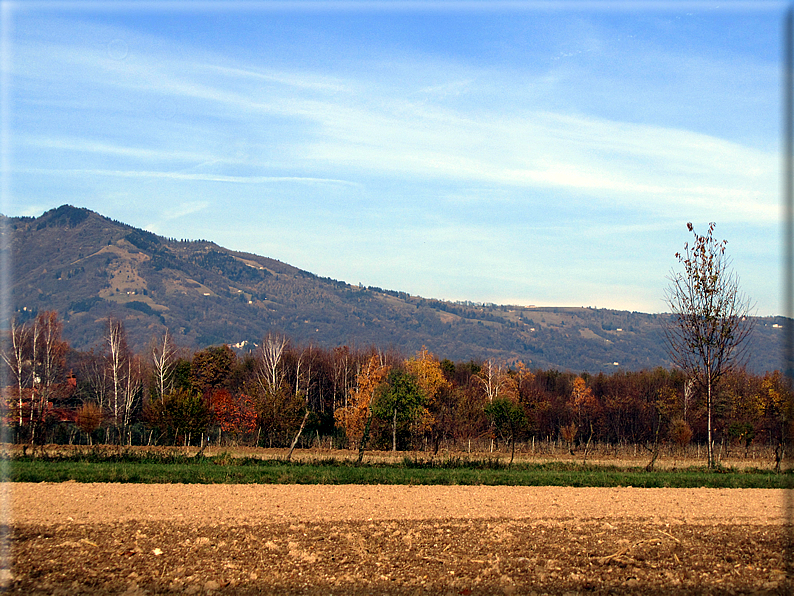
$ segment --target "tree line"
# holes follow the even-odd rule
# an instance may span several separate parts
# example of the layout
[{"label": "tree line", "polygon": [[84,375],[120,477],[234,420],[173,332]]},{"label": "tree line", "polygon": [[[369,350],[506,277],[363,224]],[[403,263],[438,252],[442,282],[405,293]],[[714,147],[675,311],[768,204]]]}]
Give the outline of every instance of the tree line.
[{"label": "tree line", "polygon": [[49,310],[24,323],[13,322],[2,354],[5,371],[5,420],[13,441],[169,445],[235,444],[293,448],[296,443],[356,449],[426,450],[515,448],[516,443],[533,440],[560,441],[572,450],[585,450],[594,443],[647,445],[705,443],[711,430],[712,440],[737,443],[749,450],[750,444],[782,445],[788,423],[785,406],[792,395],[780,371],[752,374],[743,369],[731,370],[708,395],[679,368],[591,374],[527,368],[522,362],[488,359],[454,362],[423,349],[413,355],[372,347],[299,345],[283,335],[271,332],[255,347],[243,353],[223,344],[192,352],[176,345],[168,332],[153,338],[145,351],[136,354],[128,347],[123,322],[111,316],[106,320],[103,344],[90,351],[74,351],[63,338],[63,325],[57,313]]}]

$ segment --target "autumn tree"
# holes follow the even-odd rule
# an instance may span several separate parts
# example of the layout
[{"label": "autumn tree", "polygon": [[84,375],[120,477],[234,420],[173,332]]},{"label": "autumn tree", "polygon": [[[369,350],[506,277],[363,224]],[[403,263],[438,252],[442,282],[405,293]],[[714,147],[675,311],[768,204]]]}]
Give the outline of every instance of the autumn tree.
[{"label": "autumn tree", "polygon": [[[491,359],[488,359],[483,365],[475,378],[480,383],[484,396],[483,408],[487,407],[490,403],[500,399],[516,399],[518,387],[515,378],[509,374],[509,370],[504,362]],[[496,437],[496,433],[491,419],[491,450],[493,450]]]},{"label": "autumn tree", "polygon": [[89,445],[92,445],[92,436],[95,430],[99,428],[103,418],[103,411],[95,402],[85,402],[77,412],[76,421],[77,427],[88,437]]},{"label": "autumn tree", "polygon": [[167,394],[160,399],[150,401],[145,407],[144,416],[148,423],[160,430],[160,437],[175,444],[181,437],[183,445],[190,445],[193,437],[201,436],[208,426],[210,421],[210,412],[204,397],[192,390],[178,389]]},{"label": "autumn tree", "polygon": [[692,431],[688,423],[683,418],[679,418],[672,421],[668,432],[668,436],[678,447],[681,450],[688,445],[692,438]]},{"label": "autumn tree", "polygon": [[791,410],[792,394],[790,386],[786,378],[778,370],[771,373],[766,373],[762,379],[759,400],[759,408],[763,413],[765,430],[767,434],[768,441],[775,446],[775,469],[778,473],[781,468],[781,463],[785,454],[784,449],[788,437],[791,433],[794,421]]},{"label": "autumn tree", "polygon": [[257,398],[260,424],[265,431],[271,443],[275,437],[278,443],[289,444],[289,435],[295,433],[292,442],[293,448],[304,428],[309,415],[307,395],[302,389],[306,375],[311,382],[311,366],[304,367],[306,363],[303,352],[293,350],[286,336],[270,332],[264,339],[258,352],[255,370],[256,388],[251,389],[251,394]]},{"label": "autumn tree", "polygon": [[726,416],[730,421],[728,425],[728,435],[744,446],[746,456],[761,424],[763,413],[761,393],[761,386],[762,382],[750,375],[744,370],[738,370],[731,374],[726,375],[721,393],[723,394],[727,407]]},{"label": "autumn tree", "polygon": [[738,276],[732,271],[730,258],[725,254],[726,240],[719,241],[712,235],[716,224],[710,223],[706,235],[697,235],[692,224],[688,222],[687,229],[694,234],[693,244],[685,243],[683,252],[675,255],[683,270],[670,272],[670,284],[666,291],[666,301],[673,315],[665,329],[665,335],[671,360],[692,378],[696,387],[705,394],[707,423],[707,451],[708,467],[713,468],[715,464],[713,448],[712,416],[715,391],[722,376],[743,362],[748,338],[752,329],[750,300],[740,291]]},{"label": "autumn tree", "polygon": [[686,427],[678,424],[669,424],[678,409],[679,398],[676,391],[668,385],[657,387],[651,398],[649,407],[653,412],[653,442],[645,441],[644,448],[651,453],[651,459],[644,469],[649,472],[653,471],[656,462],[659,456],[660,442],[662,436],[662,429],[667,426],[675,426],[676,439],[681,440],[685,439]]},{"label": "autumn tree", "polygon": [[287,343],[287,337],[271,333],[266,336],[261,345],[258,372],[258,379],[265,392],[269,394],[275,394],[281,390],[285,375],[282,364],[282,360]]},{"label": "autumn tree", "polygon": [[455,366],[453,387],[451,391],[454,405],[454,416],[453,420],[454,428],[453,435],[457,441],[466,441],[469,453],[472,448],[472,440],[477,440],[489,434],[490,428],[489,421],[484,411],[484,395],[479,374],[481,367],[475,361]]},{"label": "autumn tree", "polygon": [[234,394],[223,388],[211,390],[209,402],[213,422],[218,425],[221,431],[230,435],[236,440],[240,436],[255,431],[257,423],[257,410],[255,400],[250,396],[244,393]]},{"label": "autumn tree", "polygon": [[4,352],[3,359],[10,369],[17,384],[17,402],[16,423],[25,423],[22,416],[23,404],[23,394],[26,388],[30,395],[29,406],[26,416],[29,427],[29,440],[32,442],[40,438],[39,431],[44,423],[52,400],[61,383],[68,344],[62,337],[63,325],[55,311],[45,311],[37,315],[30,324],[12,324],[10,341],[11,349]]},{"label": "autumn tree", "polygon": [[50,398],[52,390],[63,370],[66,352],[68,348],[68,343],[62,339],[63,325],[56,311],[47,311],[39,314],[35,320],[33,331],[34,350],[33,348],[34,380],[38,385],[42,403],[46,403]]},{"label": "autumn tree", "polygon": [[526,366],[519,362],[517,371],[518,391],[518,398],[526,417],[526,423],[532,434],[549,436],[548,430],[551,425],[556,435],[556,428],[549,422],[552,415],[552,405],[550,395],[543,385],[542,380],[538,375],[528,370]]},{"label": "autumn tree", "polygon": [[442,396],[450,390],[450,385],[437,358],[423,346],[421,350],[413,357],[404,362],[405,371],[414,376],[423,396],[424,403],[420,416],[420,428],[424,431],[429,431],[436,451],[438,450],[439,424],[442,417],[448,413],[442,411],[446,404],[442,400]]},{"label": "autumn tree", "polygon": [[486,399],[489,403],[501,397],[511,397],[515,396],[517,389],[515,378],[511,376],[505,363],[494,359],[489,359],[483,365],[477,375],[479,381],[485,394]]},{"label": "autumn tree", "polygon": [[599,408],[599,404],[591,388],[587,386],[585,379],[578,375],[574,380],[570,398],[570,406],[575,415],[577,428],[587,428],[589,432],[588,436],[584,449],[584,459],[586,460],[589,449],[594,433],[593,422]]},{"label": "autumn tree", "polygon": [[190,364],[190,385],[202,395],[216,388],[228,388],[230,378],[237,360],[235,352],[227,345],[209,347],[194,354]]},{"label": "autumn tree", "polygon": [[344,430],[348,441],[351,447],[363,446],[364,430],[371,417],[371,407],[372,401],[379,386],[383,383],[389,368],[382,362],[379,354],[373,354],[356,377],[355,387],[351,391],[346,405],[337,408],[333,414],[338,427]]},{"label": "autumn tree", "polygon": [[259,424],[270,446],[277,445],[288,445],[291,436],[298,428],[306,410],[305,401],[302,396],[296,396],[288,387],[282,387],[274,393],[270,393],[257,383],[246,388],[244,392],[255,400]]}]

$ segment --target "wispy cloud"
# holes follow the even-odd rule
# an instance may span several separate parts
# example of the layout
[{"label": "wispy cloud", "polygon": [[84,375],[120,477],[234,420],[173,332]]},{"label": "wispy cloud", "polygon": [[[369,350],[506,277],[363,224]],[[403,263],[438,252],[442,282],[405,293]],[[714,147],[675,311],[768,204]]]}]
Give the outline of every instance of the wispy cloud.
[{"label": "wispy cloud", "polygon": [[[281,258],[304,257],[298,265],[331,275],[338,266],[357,281],[380,276],[392,287],[422,293],[399,282],[399,262],[411,262],[429,286],[476,299],[481,277],[513,297],[566,266],[589,292],[616,270],[625,271],[627,287],[648,275],[648,261],[671,222],[690,219],[754,225],[772,230],[778,219],[779,161],[773,140],[755,124],[766,120],[771,65],[750,56],[687,55],[679,46],[667,46],[635,22],[620,39],[585,17],[577,17],[572,29],[558,27],[534,36],[522,34],[518,59],[488,60],[494,39],[467,53],[430,36],[413,47],[385,46],[367,30],[358,40],[338,39],[323,23],[317,34],[345,46],[345,56],[311,47],[293,59],[284,50],[275,61],[264,44],[261,53],[239,52],[147,34],[145,24],[135,28],[43,19],[20,27],[13,64],[15,115],[13,175],[18,196],[39,205],[48,192],[73,203],[84,197],[126,205],[146,187],[136,206],[157,232],[198,225],[234,229],[234,237],[266,237],[266,249],[279,248]],[[753,120],[745,129],[716,115],[736,97]],[[547,266],[528,256],[546,250],[552,241],[562,258]],[[254,209],[268,214],[251,233],[248,221],[226,221]],[[418,265],[425,244],[447,262],[442,272],[431,259]],[[636,262],[615,266],[613,254],[634,253]],[[646,245],[615,250],[612,238]],[[300,215],[301,230],[277,228]],[[735,94],[725,93],[729,78],[742,81]],[[370,258],[389,249],[389,259]],[[342,230],[338,239],[327,230]]]},{"label": "wispy cloud", "polygon": [[172,209],[166,209],[163,213],[164,219],[175,219],[206,210],[209,205],[209,203],[205,201],[196,201],[194,202],[184,202]]},{"label": "wispy cloud", "polygon": [[64,138],[22,134],[17,139],[17,143],[40,149],[50,149],[68,152],[108,155],[144,160],[204,162],[217,160],[218,156],[208,153],[203,153],[192,151],[166,150],[147,147],[114,144],[106,141],[100,141],[88,138],[74,137]]},{"label": "wispy cloud", "polygon": [[133,170],[126,171],[118,170],[78,169],[65,170],[28,168],[30,169],[18,169],[20,173],[77,176],[81,177],[90,176],[108,176],[126,178],[144,178],[186,181],[198,181],[243,184],[261,184],[287,182],[297,182],[317,184],[330,184],[350,186],[361,186],[357,183],[344,180],[304,177],[286,176],[279,177],[275,176],[232,176],[176,172],[168,172]]},{"label": "wispy cloud", "polygon": [[176,220],[192,215],[206,211],[211,204],[207,201],[189,201],[182,202],[170,208],[166,208],[159,212],[157,221],[149,223],[143,226],[143,229],[157,234],[161,233],[164,224]]},{"label": "wispy cloud", "polygon": [[[47,65],[42,57],[53,54],[53,47],[36,47],[38,77],[48,77],[46,69],[60,68],[77,74],[68,84],[77,89],[83,82],[101,86],[110,97],[123,91],[169,98],[174,106],[173,122],[155,122],[155,126],[175,132],[168,149],[152,149],[87,140],[29,139],[30,144],[62,151],[88,152],[132,159],[269,166],[260,159],[242,160],[222,151],[207,152],[178,125],[186,118],[214,115],[244,128],[253,141],[265,144],[274,117],[297,129],[299,135],[282,137],[282,170],[363,171],[370,175],[441,179],[460,184],[481,183],[529,188],[550,188],[590,194],[593,200],[632,205],[643,202],[660,210],[688,208],[707,212],[719,208],[722,217],[733,220],[750,217],[768,221],[775,217],[777,156],[714,137],[673,128],[630,123],[545,110],[524,109],[519,102],[483,109],[478,101],[449,108],[437,99],[451,94],[470,93],[480,80],[485,88],[516,85],[499,74],[460,66],[456,72],[438,73],[436,86],[405,85],[400,96],[400,80],[358,80],[353,74],[331,76],[302,71],[267,71],[243,65],[233,67],[201,60],[175,60],[167,55],[138,53],[123,61],[108,59],[104,50],[58,46],[54,65]],[[283,181],[300,181],[352,184],[349,180],[322,176],[266,176],[174,171],[85,169],[91,175],[255,184]],[[524,87],[544,85],[542,76],[523,83]]]}]

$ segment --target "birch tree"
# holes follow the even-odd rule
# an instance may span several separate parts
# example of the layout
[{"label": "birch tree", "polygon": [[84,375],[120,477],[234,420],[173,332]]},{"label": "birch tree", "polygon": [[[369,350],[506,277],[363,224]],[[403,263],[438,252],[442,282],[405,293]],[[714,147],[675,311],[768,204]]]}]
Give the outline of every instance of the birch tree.
[{"label": "birch tree", "polygon": [[[122,388],[122,428],[125,434],[129,427],[132,420],[132,415],[140,400],[142,384],[142,370],[141,361],[139,357],[132,355],[128,355],[126,362],[126,371]],[[129,438],[131,444],[131,435]]]},{"label": "birch tree", "polygon": [[121,414],[122,410],[126,364],[126,360],[128,356],[128,350],[126,340],[126,333],[122,322],[114,317],[109,317],[106,322],[106,335],[105,339],[108,358],[108,366],[111,383],[111,408],[113,423],[118,431],[122,418]]},{"label": "birch tree", "polygon": [[90,388],[90,392],[93,398],[100,410],[105,411],[110,410],[110,405],[111,385],[109,379],[109,370],[107,356],[106,354],[97,354],[92,350],[81,355],[80,366],[81,376],[87,383]]},{"label": "birch tree", "polygon": [[29,349],[30,331],[29,325],[19,324],[14,318],[11,323],[10,339],[8,349],[3,351],[2,357],[17,384],[17,411],[14,415],[14,419],[19,427],[23,427],[23,393],[30,376],[30,361],[25,352]]},{"label": "birch tree", "polygon": [[285,377],[282,365],[282,359],[287,343],[287,337],[271,333],[263,340],[261,349],[257,377],[260,384],[267,394],[275,395],[281,388]]},{"label": "birch tree", "polygon": [[177,350],[167,329],[162,337],[154,340],[151,346],[151,356],[154,367],[155,379],[157,387],[158,397],[162,398],[165,394],[173,389],[172,383],[169,383],[171,375],[173,371],[176,360]]},{"label": "birch tree", "polygon": [[30,416],[31,428],[31,442],[35,439],[35,426],[44,421],[48,405],[53,396],[53,391],[64,366],[65,355],[68,348],[68,343],[62,340],[63,325],[55,311],[46,311],[39,314],[34,321],[31,336],[32,395]]},{"label": "birch tree", "polygon": [[113,423],[119,436],[119,441],[123,442],[131,420],[132,414],[140,398],[142,383],[142,376],[140,359],[134,356],[129,349],[126,337],[126,331],[122,321],[112,316],[106,320],[106,334],[107,364],[111,388],[110,401]]},{"label": "birch tree", "polygon": [[[494,402],[502,398],[515,398],[517,391],[517,385],[515,379],[509,375],[506,365],[502,362],[489,359],[484,364],[479,372],[475,377],[479,382],[484,393],[485,400],[484,409]],[[491,418],[491,433],[490,450],[493,451],[496,435],[493,420]]]}]

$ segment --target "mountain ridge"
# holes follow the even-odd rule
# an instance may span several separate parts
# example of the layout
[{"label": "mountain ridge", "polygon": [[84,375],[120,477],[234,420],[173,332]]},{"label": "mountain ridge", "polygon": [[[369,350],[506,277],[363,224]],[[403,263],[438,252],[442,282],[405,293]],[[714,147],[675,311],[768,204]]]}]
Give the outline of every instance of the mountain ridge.
[{"label": "mountain ridge", "polygon": [[[577,307],[526,307],[428,299],[398,291],[357,285],[322,277],[268,257],[227,249],[207,240],[179,240],[166,238],[106,217],[84,208],[64,205],[36,217],[3,217],[4,238],[11,263],[11,299],[13,314],[23,321],[43,310],[57,310],[64,321],[65,338],[77,349],[101,348],[104,322],[110,314],[124,321],[132,348],[141,351],[151,339],[168,328],[180,345],[194,349],[224,343],[240,347],[253,345],[270,331],[282,333],[299,343],[313,343],[327,347],[346,345],[392,347],[409,354],[425,346],[440,357],[466,361],[493,358],[524,362],[533,367],[593,372],[670,366],[662,336],[662,325],[669,315]],[[778,368],[783,317],[757,317],[748,369],[759,372]]]}]

